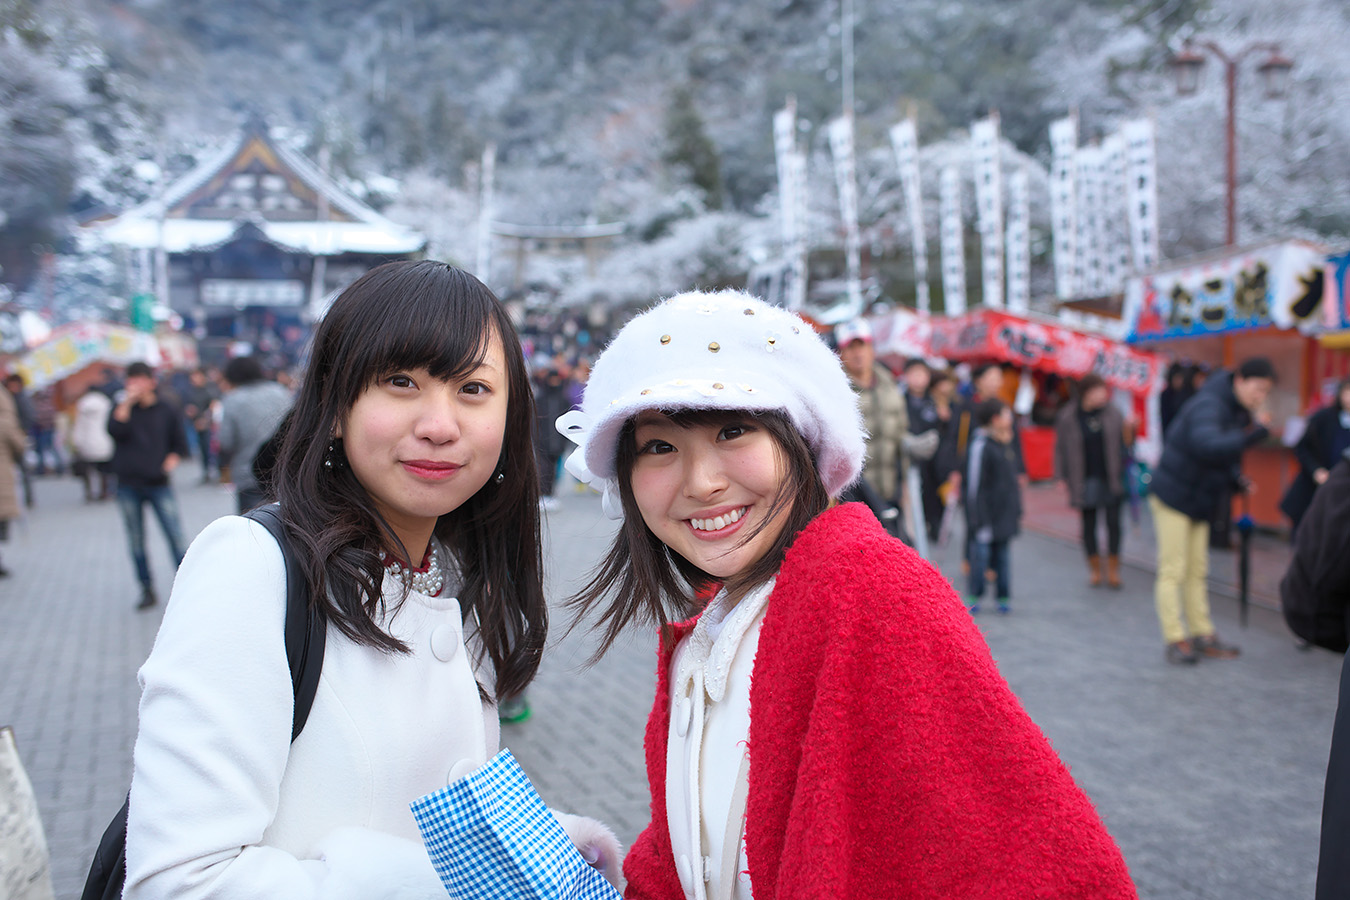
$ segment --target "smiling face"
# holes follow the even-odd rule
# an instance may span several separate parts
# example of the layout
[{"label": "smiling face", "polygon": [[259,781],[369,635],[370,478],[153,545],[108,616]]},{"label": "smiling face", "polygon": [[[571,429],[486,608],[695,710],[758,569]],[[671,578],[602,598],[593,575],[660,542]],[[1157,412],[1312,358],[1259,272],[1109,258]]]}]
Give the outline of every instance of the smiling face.
[{"label": "smiling face", "polygon": [[699,569],[720,580],[735,577],[753,566],[776,543],[791,507],[772,515],[772,508],[784,484],[787,468],[774,436],[752,417],[729,415],[719,422],[682,425],[657,412],[649,411],[637,416],[635,434],[637,453],[631,473],[631,490],[646,527],[664,544]]},{"label": "smiling face", "polygon": [[493,334],[479,366],[464,375],[445,380],[432,377],[425,367],[401,370],[382,376],[364,389],[345,418],[339,432],[351,471],[417,564],[439,517],[456,509],[481,489],[494,472],[501,453],[508,408],[508,375],[501,339]]}]

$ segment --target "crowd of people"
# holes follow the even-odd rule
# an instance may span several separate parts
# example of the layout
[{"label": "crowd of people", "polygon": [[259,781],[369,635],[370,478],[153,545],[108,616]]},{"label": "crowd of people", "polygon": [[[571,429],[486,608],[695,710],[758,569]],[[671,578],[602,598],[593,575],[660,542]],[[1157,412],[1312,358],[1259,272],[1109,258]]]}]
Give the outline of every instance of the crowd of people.
[{"label": "crowd of people", "polygon": [[[159,373],[141,361],[112,372],[54,415],[50,441],[33,433],[37,399],[10,377],[0,406],[0,528],[23,509],[23,472],[78,474],[88,503],[117,498],[145,609],[158,605],[145,552],[144,507],[156,514],[178,571],[155,646],[140,673],[143,694],[125,831],[125,896],[443,897],[445,890],[425,854],[408,803],[484,766],[500,749],[501,725],[529,714],[523,699],[547,645],[539,512],[556,508],[564,477],[595,489],[618,526],[611,547],[567,605],[606,652],[628,627],[654,623],[661,634],[656,693],[646,737],[653,820],[626,855],[599,821],[556,813],[583,857],[633,897],[870,896],[1135,896],[1122,856],[1089,801],[1000,676],[971,614],[1014,611],[1011,543],[1020,532],[1027,472],[1010,385],[1000,364],[949,367],[916,357],[888,367],[863,320],[821,336],[795,316],[736,291],[677,295],[628,322],[597,357],[528,351],[500,302],[473,276],[440,262],[382,265],[344,290],[318,327],[307,369],[293,389],[249,356],[185,373]],[[1206,597],[1210,524],[1230,491],[1243,491],[1242,451],[1267,437],[1274,367],[1258,358],[1178,383],[1148,497],[1159,546],[1155,600],[1166,661],[1183,666],[1240,654],[1217,636]],[[1121,588],[1122,514],[1136,426],[1099,376],[1075,382],[1054,412],[1054,468],[1079,519],[1089,587]],[[1287,590],[1302,599],[1327,583],[1327,553],[1343,553],[1350,465],[1350,381],[1327,412],[1313,416],[1298,453],[1304,474],[1286,499],[1299,543]],[[240,515],[272,501],[288,536],[280,546],[257,519],[225,516],[185,541],[171,475],[194,452],[205,480],[229,480]],[[281,631],[294,563],[325,638],[318,651],[325,684],[304,720],[294,717],[291,658]],[[1350,595],[1342,589],[1324,606],[1289,612],[1295,630],[1343,652],[1350,641]],[[912,547],[954,533],[963,535],[964,576],[954,587]]]},{"label": "crowd of people", "polygon": [[[182,371],[158,372],[145,361],[134,361],[123,369],[108,365],[72,400],[52,386],[29,392],[21,374],[8,374],[0,401],[0,499],[0,540],[4,539],[9,522],[37,506],[34,477],[71,474],[80,479],[85,502],[117,501],[140,591],[139,610],[159,604],[145,548],[146,509],[153,513],[178,564],[188,548],[171,479],[180,462],[194,454],[200,459],[202,483],[219,482],[233,488],[240,513],[265,502],[255,474],[255,460],[291,405],[291,391],[253,356],[231,358],[221,370],[204,366]],[[0,564],[0,577],[9,573]]]}]

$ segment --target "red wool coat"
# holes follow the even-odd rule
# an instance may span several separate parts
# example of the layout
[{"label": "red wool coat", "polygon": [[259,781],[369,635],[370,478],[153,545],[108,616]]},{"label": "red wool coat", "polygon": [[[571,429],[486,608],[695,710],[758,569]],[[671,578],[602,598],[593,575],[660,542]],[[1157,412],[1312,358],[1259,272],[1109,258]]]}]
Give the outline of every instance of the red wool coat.
[{"label": "red wool coat", "polygon": [[[762,627],[751,683],[746,854],[755,900],[918,898],[1078,898],[1101,900],[1137,897],[1123,859],[1094,808],[1002,678],[978,629],[947,582],[911,549],[888,537],[865,505],[847,504],[824,512],[798,537],[783,563]],[[660,647],[657,698],[647,726],[645,742],[653,821],[636,840],[624,864],[628,899],[680,900],[683,896],[672,855],[665,798],[671,655],[678,640],[691,630],[693,621],[678,625]]]}]

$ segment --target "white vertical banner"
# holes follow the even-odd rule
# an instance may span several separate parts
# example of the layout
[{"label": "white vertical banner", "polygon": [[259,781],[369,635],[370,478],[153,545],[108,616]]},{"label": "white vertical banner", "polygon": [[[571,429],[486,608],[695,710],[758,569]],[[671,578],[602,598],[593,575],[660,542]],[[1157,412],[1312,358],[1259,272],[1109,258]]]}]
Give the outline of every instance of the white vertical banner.
[{"label": "white vertical banner", "polygon": [[851,117],[846,115],[832,121],[829,125],[828,133],[833,158],[844,232],[848,299],[852,309],[851,315],[856,316],[863,312],[863,301],[861,287],[861,242],[859,228],[853,124]]},{"label": "white vertical banner", "polygon": [[1104,213],[1101,218],[1103,228],[1104,252],[1105,294],[1123,291],[1124,279],[1130,268],[1130,247],[1127,223],[1127,187],[1126,144],[1122,135],[1118,132],[1110,135],[1102,142],[1103,164],[1103,203]]},{"label": "white vertical banner", "polygon": [[480,193],[479,216],[477,233],[476,264],[475,274],[484,284],[491,285],[492,246],[491,223],[494,213],[494,191],[496,150],[495,143],[489,142],[483,150],[480,174]]},{"label": "white vertical banner", "polygon": [[966,295],[960,175],[956,167],[948,166],[942,170],[940,178],[940,247],[944,296],[944,313],[949,316],[962,315],[966,310]]},{"label": "white vertical banner", "polygon": [[895,124],[889,132],[896,159],[907,208],[912,239],[916,290],[916,304],[920,313],[928,314],[930,310],[926,238],[924,226],[916,123],[912,118]]},{"label": "white vertical banner", "polygon": [[789,100],[787,106],[774,114],[773,123],[780,203],[782,242],[785,255],[790,252],[796,241],[796,187],[793,169],[792,157],[796,150],[796,128],[795,101]]},{"label": "white vertical banner", "polygon": [[1151,272],[1160,262],[1158,227],[1157,170],[1154,123],[1150,117],[1124,122],[1120,131],[1126,144],[1128,222],[1134,272]]},{"label": "white vertical banner", "polygon": [[1010,175],[1008,183],[1007,244],[1007,306],[1012,312],[1023,313],[1029,310],[1031,292],[1030,275],[1030,196],[1028,171],[1020,164]]},{"label": "white vertical banner", "polygon": [[1077,148],[1077,120],[1074,115],[1050,123],[1050,138],[1052,153],[1050,188],[1053,254],[1056,295],[1061,300],[1073,299],[1081,289],[1075,278],[1077,234],[1076,176],[1075,155]]},{"label": "white vertical banner", "polygon": [[792,280],[785,292],[787,299],[787,308],[794,311],[803,309],[806,303],[807,294],[809,238],[807,224],[807,154],[801,147],[797,147],[790,156],[790,171],[794,188],[794,220],[796,224],[795,245],[791,248],[792,268]]},{"label": "white vertical banner", "polygon": [[1101,220],[1103,216],[1102,153],[1100,146],[1078,148],[1076,155],[1078,190],[1078,257],[1080,261],[1079,291],[1089,296],[1101,296],[1105,291],[1103,228]]},{"label": "white vertical banner", "polygon": [[797,143],[797,126],[795,100],[789,99],[785,108],[774,114],[774,135],[780,199],[780,213],[782,220],[782,244],[784,257],[788,264],[785,268],[785,277],[788,281],[784,288],[785,304],[788,309],[797,310],[804,306],[806,294],[806,258],[807,238],[805,224],[805,156]]},{"label": "white vertical banner", "polygon": [[981,240],[982,280],[983,301],[986,307],[997,308],[1004,306],[1002,184],[999,147],[999,119],[996,113],[974,123],[971,130],[974,156],[977,227]]}]

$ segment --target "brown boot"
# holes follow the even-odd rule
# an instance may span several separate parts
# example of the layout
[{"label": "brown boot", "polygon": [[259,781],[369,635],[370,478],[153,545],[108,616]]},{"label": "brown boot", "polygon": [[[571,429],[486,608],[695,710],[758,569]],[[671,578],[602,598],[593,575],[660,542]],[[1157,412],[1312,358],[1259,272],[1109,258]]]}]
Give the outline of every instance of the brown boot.
[{"label": "brown boot", "polygon": [[1090,577],[1089,585],[1094,588],[1099,587],[1102,583],[1103,576],[1102,557],[1096,555],[1088,557]]},{"label": "brown boot", "polygon": [[1120,559],[1118,555],[1112,555],[1107,557],[1107,583],[1110,588],[1118,590],[1122,588],[1123,584],[1120,577]]}]

